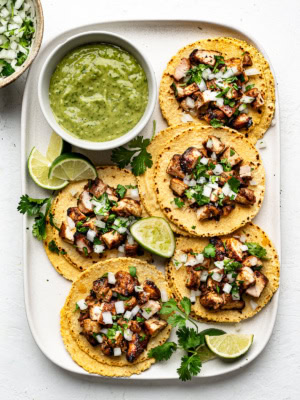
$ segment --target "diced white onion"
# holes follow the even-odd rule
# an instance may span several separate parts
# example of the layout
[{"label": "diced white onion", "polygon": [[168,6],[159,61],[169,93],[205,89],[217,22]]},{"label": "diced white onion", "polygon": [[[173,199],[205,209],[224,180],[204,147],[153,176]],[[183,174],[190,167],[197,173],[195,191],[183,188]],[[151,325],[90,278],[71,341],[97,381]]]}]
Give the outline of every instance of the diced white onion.
[{"label": "diced white onion", "polygon": [[128,244],[133,245],[135,242],[131,234],[130,234],[126,236],[128,237],[127,238]]},{"label": "diced white onion", "polygon": [[223,275],[218,273],[219,272],[213,272],[212,277],[213,280],[217,282],[220,282],[222,279]]},{"label": "diced white onion", "polygon": [[88,308],[87,304],[86,304],[84,299],[82,299],[78,301],[77,304],[81,311],[82,310],[86,310]]},{"label": "diced white onion", "polygon": [[211,157],[214,161],[215,160],[217,159],[216,153],[214,152],[212,152]]},{"label": "diced white onion", "polygon": [[103,323],[106,325],[113,324],[112,316],[111,312],[107,311],[108,312],[104,312],[102,313]]},{"label": "diced white onion", "polygon": [[263,140],[259,140],[257,144],[257,148],[259,149],[263,149],[267,147],[266,144],[266,142],[262,139]]},{"label": "diced white onion", "polygon": [[199,264],[199,263],[196,258],[196,257],[191,256],[190,258],[189,256],[187,263],[186,261],[185,266],[194,266],[198,264]]},{"label": "diced white onion", "polygon": [[125,227],[120,227],[116,230],[121,234],[124,234],[126,232],[127,228]]},{"label": "diced white onion", "polygon": [[236,75],[237,71],[238,72],[236,67],[230,67],[232,68],[228,68],[226,72],[224,73],[222,77],[225,79],[229,78]]},{"label": "diced white onion", "polygon": [[198,183],[202,184],[206,182],[206,178],[205,177],[201,177],[197,180],[197,184]]},{"label": "diced white onion", "polygon": [[99,341],[97,342],[101,344],[103,341],[103,339],[101,335],[99,333],[97,336],[96,334],[96,340]]},{"label": "diced white onion", "polygon": [[167,292],[165,289],[162,289],[161,292],[161,298],[162,302],[167,302],[169,300]]},{"label": "diced white onion", "polygon": [[213,189],[218,189],[219,187],[217,183],[211,183],[211,182],[207,184],[207,186]]},{"label": "diced white onion", "polygon": [[99,244],[95,245],[93,247],[94,252],[98,254],[102,253],[103,251],[104,253],[105,247],[106,246]]},{"label": "diced white onion", "polygon": [[235,277],[234,279],[232,273],[230,273],[226,275],[227,279],[228,279],[229,283],[233,283],[235,281]]},{"label": "diced white onion", "polygon": [[254,97],[246,96],[248,95],[243,95],[241,99],[240,98],[241,103],[249,104],[253,102],[255,99]]},{"label": "diced white onion", "polygon": [[213,147],[213,141],[210,139],[208,139],[206,143],[206,147],[210,149]]},{"label": "diced white onion", "polygon": [[202,73],[202,78],[206,80],[208,80],[208,79],[211,74],[211,70],[208,68],[206,68]]},{"label": "diced white onion", "polygon": [[253,178],[250,182],[249,180],[249,184],[253,186],[256,186],[257,184],[257,183]]},{"label": "diced white onion", "polygon": [[181,116],[181,121],[184,123],[189,122],[193,122],[194,120],[190,114],[186,113],[182,113]]},{"label": "diced white onion", "polygon": [[211,80],[216,78],[216,75],[212,73],[208,76],[208,80]]},{"label": "diced white onion", "polygon": [[208,89],[207,88],[207,87],[205,83],[204,79],[201,79],[200,85],[199,83],[198,85],[199,89],[202,93],[203,92]]},{"label": "diced white onion", "polygon": [[127,310],[124,315],[124,319],[130,320],[132,317],[132,312],[128,310]]},{"label": "diced white onion", "polygon": [[245,74],[248,76],[251,76],[260,74],[260,71],[256,68],[249,68],[245,70]]},{"label": "diced white onion", "polygon": [[189,186],[192,187],[196,186],[197,182],[196,184],[196,180],[192,179],[189,181]]},{"label": "diced white onion", "polygon": [[229,195],[231,191],[231,189],[228,183],[227,183],[223,186],[222,191],[225,196],[229,196]]},{"label": "diced white onion", "polygon": [[240,105],[238,109],[240,112],[244,111],[247,107],[245,103],[244,103]]},{"label": "diced white onion", "polygon": [[224,268],[224,261],[217,261],[215,262],[214,263],[214,264],[217,268],[222,269]]},{"label": "diced white onion", "polygon": [[224,104],[224,99],[222,98],[217,98],[216,101],[216,103],[218,107],[222,107]]},{"label": "diced white onion", "polygon": [[105,228],[106,224],[105,222],[97,219],[94,223],[95,226],[102,229]]},{"label": "diced white onion", "polygon": [[143,292],[143,287],[141,286],[135,286],[134,290],[135,288],[135,292]]},{"label": "diced white onion", "polygon": [[108,272],[108,282],[109,284],[113,284],[113,286],[116,282],[115,274],[111,272]]},{"label": "diced white onion", "polygon": [[119,301],[115,302],[115,309],[117,314],[123,314],[125,311],[124,305],[124,301]]},{"label": "diced white onion", "polygon": [[186,105],[190,108],[194,108],[195,106],[195,102],[192,98],[188,96],[185,100],[186,100]]},{"label": "diced white onion", "polygon": [[140,308],[137,304],[131,311],[131,317],[134,317],[140,310]]},{"label": "diced white onion", "polygon": [[228,283],[225,283],[223,287],[223,292],[230,294],[229,293],[231,292],[232,287],[233,286]]},{"label": "diced white onion", "polygon": [[177,260],[173,258],[173,265],[174,265],[176,270],[179,270],[182,266],[183,264]]},{"label": "diced white onion", "polygon": [[117,347],[113,349],[114,355],[115,356],[120,356],[122,354],[121,349],[122,348]]},{"label": "diced white onion", "polygon": [[248,246],[246,245],[242,245],[241,248],[242,251],[245,252],[243,251],[248,251]]},{"label": "diced white onion", "polygon": [[190,299],[189,297],[191,303],[195,303],[196,302],[196,298],[194,294],[193,296],[192,292],[190,295]]},{"label": "diced white onion", "polygon": [[186,253],[181,253],[178,258],[179,258],[179,261],[183,263],[185,263],[187,261],[187,257],[188,257]]},{"label": "diced white onion", "polygon": [[200,163],[204,164],[202,165],[207,165],[209,160],[208,158],[204,157],[203,156],[200,160]]},{"label": "diced white onion", "polygon": [[212,188],[207,185],[206,184],[203,188],[203,193],[202,191],[203,196],[208,197],[210,197],[212,190]]},{"label": "diced white onion", "polygon": [[256,266],[257,265],[257,261],[258,261],[256,257],[254,256],[252,256],[250,260],[250,265],[252,266]]},{"label": "diced white onion", "polygon": [[76,226],[74,221],[68,216],[67,217],[67,221],[68,225],[71,230],[75,228],[75,226]]},{"label": "diced white onion", "polygon": [[191,175],[185,175],[184,179],[183,180],[184,183],[188,185],[189,185],[190,179],[191,179]]},{"label": "diced white onion", "polygon": [[236,301],[240,300],[240,294],[237,292],[233,293],[232,294],[232,299]]},{"label": "diced white onion", "polygon": [[118,251],[121,253],[125,253],[125,245],[122,245],[118,247]]},{"label": "diced white onion", "polygon": [[133,332],[129,329],[125,329],[124,332],[124,336],[125,340],[130,341],[132,340]]},{"label": "diced white onion", "polygon": [[127,196],[133,199],[134,200],[139,201],[140,199],[139,192],[137,188],[133,188],[135,189],[128,189],[126,193],[126,197]]},{"label": "diced white onion", "polygon": [[199,297],[201,295],[201,291],[199,290],[191,290],[191,295],[196,296],[194,297]]},{"label": "diced white onion", "polygon": [[214,169],[213,171],[215,175],[221,175],[223,172],[223,166],[221,164],[217,164]]},{"label": "diced white onion", "polygon": [[108,329],[107,328],[103,328],[99,331],[102,333],[106,335],[108,333]]},{"label": "diced white onion", "polygon": [[204,262],[204,255],[201,253],[197,253],[195,256],[196,259],[199,264],[200,262],[200,264]]},{"label": "diced white onion", "polygon": [[93,242],[96,236],[96,232],[93,230],[89,229],[87,233],[87,239],[91,242]]},{"label": "diced white onion", "polygon": [[203,270],[201,273],[200,281],[203,282],[205,282],[206,281],[208,276],[208,272],[207,270]]},{"label": "diced white onion", "polygon": [[251,300],[250,301],[250,305],[253,311],[254,310],[258,307],[258,305],[255,301]]},{"label": "diced white onion", "polygon": [[243,234],[242,234],[239,239],[242,243],[245,243],[246,241],[246,236]]}]

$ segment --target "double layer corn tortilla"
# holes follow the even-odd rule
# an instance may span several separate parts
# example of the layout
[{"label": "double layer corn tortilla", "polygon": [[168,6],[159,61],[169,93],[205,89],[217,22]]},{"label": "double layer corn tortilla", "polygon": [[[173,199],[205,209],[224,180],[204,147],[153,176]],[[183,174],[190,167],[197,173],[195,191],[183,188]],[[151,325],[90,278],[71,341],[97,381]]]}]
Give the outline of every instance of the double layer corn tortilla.
[{"label": "double layer corn tortilla", "polygon": [[[72,286],[62,311],[62,327],[61,332],[65,343],[71,342],[76,344],[80,350],[86,354],[89,358],[80,358],[81,366],[85,369],[89,371],[89,366],[88,361],[90,358],[100,364],[105,366],[109,370],[111,366],[124,368],[124,375],[119,376],[127,376],[133,367],[132,373],[138,373],[149,367],[153,361],[147,356],[150,349],[162,344],[168,339],[172,328],[169,325],[156,336],[151,338],[145,350],[134,363],[129,363],[124,354],[118,357],[108,356],[104,355],[97,347],[93,347],[80,332],[82,331],[78,320],[78,313],[74,312],[77,302],[89,295],[93,282],[105,274],[109,272],[115,273],[122,270],[127,271],[130,266],[135,266],[137,278],[142,282],[148,279],[153,281],[160,290],[165,290],[168,295],[171,295],[168,285],[162,273],[153,266],[143,261],[131,258],[120,258],[113,260],[101,261],[82,273],[77,280],[73,282]],[[76,362],[78,361],[73,357]]]},{"label": "double layer corn tortilla", "polygon": [[[173,91],[170,87],[173,81],[172,74],[173,76],[176,67],[182,58],[189,57],[190,53],[195,49],[211,50],[221,52],[224,58],[239,58],[245,52],[249,53],[253,62],[253,66],[261,72],[261,74],[251,76],[251,81],[259,91],[263,94],[265,103],[259,111],[253,109],[249,109],[249,115],[253,120],[253,124],[248,130],[242,129],[240,132],[244,134],[254,145],[260,137],[261,138],[270,126],[275,110],[275,94],[274,79],[268,63],[261,53],[253,46],[239,39],[223,37],[217,37],[217,38],[201,40],[186,46],[180,50],[169,62],[163,74],[160,86],[159,100],[162,113],[168,124],[173,125],[184,122],[184,113],[174,95]],[[191,117],[189,118],[205,126],[209,125],[206,121],[198,119],[197,117]]]},{"label": "double layer corn tortilla", "polygon": [[[259,298],[254,299],[247,294],[243,294],[243,299],[245,302],[245,307],[241,310],[231,310],[211,311],[201,305],[198,299],[192,306],[192,316],[196,319],[208,321],[235,323],[253,316],[259,312],[271,299],[278,288],[279,284],[280,266],[277,252],[274,246],[264,231],[256,225],[252,223],[248,223],[247,225],[234,232],[234,236],[246,235],[246,242],[255,242],[263,246],[267,251],[267,259],[263,260],[263,265],[261,272],[267,277],[269,281]],[[166,274],[169,285],[177,301],[179,301],[184,297],[190,297],[190,291],[186,286],[186,282],[188,274],[187,269],[183,266],[177,270],[170,259],[166,269]],[[176,239],[176,251],[173,257],[175,258],[182,251],[200,253],[209,243],[208,238],[183,238],[181,237]],[[221,236],[222,240],[233,236],[231,235]],[[253,300],[256,304],[255,308],[250,304]]]},{"label": "double layer corn tortilla", "polygon": [[[261,158],[258,152],[255,148],[244,136],[229,128],[224,127],[220,128],[206,127],[196,124],[191,127],[187,130],[173,138],[161,152],[157,159],[155,167],[155,185],[156,195],[161,209],[167,218],[181,229],[186,231],[194,236],[209,236],[224,235],[234,231],[253,219],[260,209],[263,201],[265,188],[265,173]],[[256,186],[251,186],[254,192],[256,199],[256,204],[249,206],[244,206],[237,203],[235,209],[226,217],[221,217],[219,221],[209,219],[201,221],[197,219],[196,213],[192,208],[185,206],[179,209],[174,203],[174,195],[170,187],[171,176],[167,172],[167,168],[170,161],[174,154],[182,154],[188,147],[193,146],[197,148],[201,147],[203,142],[207,140],[210,135],[216,136],[227,146],[232,146],[245,162],[251,165],[253,169],[252,174],[252,179],[256,182]]]}]

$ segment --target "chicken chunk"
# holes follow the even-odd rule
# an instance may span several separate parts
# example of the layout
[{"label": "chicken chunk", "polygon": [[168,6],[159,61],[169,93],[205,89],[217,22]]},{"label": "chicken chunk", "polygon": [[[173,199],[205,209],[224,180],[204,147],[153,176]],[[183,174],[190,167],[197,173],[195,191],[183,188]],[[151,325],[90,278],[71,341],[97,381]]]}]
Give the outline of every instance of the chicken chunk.
[{"label": "chicken chunk", "polygon": [[82,329],[83,334],[92,346],[95,346],[99,344],[97,340],[95,338],[93,334],[101,333],[100,332],[100,328],[99,324],[95,321],[90,320],[92,319],[84,319],[82,325]]},{"label": "chicken chunk", "polygon": [[222,212],[224,217],[228,216],[233,210],[235,207],[235,205],[224,205],[222,208]]},{"label": "chicken chunk", "polygon": [[69,207],[67,211],[67,215],[76,223],[82,221],[84,221],[87,217],[80,211],[78,207]]},{"label": "chicken chunk", "polygon": [[208,205],[201,206],[201,207],[197,209],[196,216],[197,214],[197,219],[200,221],[211,218],[217,218],[221,216],[221,209],[211,204],[206,204]]},{"label": "chicken chunk", "polygon": [[115,275],[116,280],[116,284],[114,290],[116,292],[122,294],[122,295],[127,297],[133,293],[134,292],[135,282],[133,277],[127,272],[122,271],[118,271]]},{"label": "chicken chunk", "polygon": [[226,253],[224,245],[222,240],[218,237],[213,237],[208,241],[214,246],[216,250],[216,254],[215,257],[216,261],[221,261],[225,259]]},{"label": "chicken chunk", "polygon": [[252,175],[251,166],[247,164],[245,164],[241,166],[240,165],[239,174],[242,179],[251,179],[252,177]]},{"label": "chicken chunk", "polygon": [[180,86],[175,84],[175,82],[173,82],[170,87],[173,90],[174,94],[177,99],[181,99],[181,98],[185,97],[184,89]]},{"label": "chicken chunk", "polygon": [[236,279],[238,280],[236,281],[241,281],[240,286],[245,290],[251,286],[253,286],[255,283],[255,278],[254,273],[252,269],[248,267],[242,267],[239,272]]},{"label": "chicken chunk", "polygon": [[97,198],[98,198],[103,194],[106,192],[107,186],[102,180],[97,177],[92,183],[89,189],[88,190],[91,194]]},{"label": "chicken chunk", "polygon": [[125,255],[128,257],[135,257],[137,255],[138,247],[139,247],[137,242],[129,243],[129,242],[127,239],[125,242]]},{"label": "chicken chunk", "polygon": [[258,109],[264,105],[264,99],[260,91],[256,88],[253,88],[244,93],[246,94],[244,95],[255,98],[255,101],[252,103],[250,104],[252,105],[254,109]]},{"label": "chicken chunk", "polygon": [[221,140],[217,137],[212,135],[208,137],[208,139],[204,144],[206,148],[217,155],[221,154],[225,149],[225,144],[221,142]]},{"label": "chicken chunk", "polygon": [[191,173],[196,165],[198,161],[199,157],[202,157],[200,150],[194,147],[189,147],[182,155],[180,160],[180,164],[183,171],[187,173]]},{"label": "chicken chunk", "polygon": [[108,283],[108,279],[104,277],[98,279],[93,282],[93,286],[92,291],[95,295],[98,300],[106,301],[110,301],[112,296],[112,291],[109,286]]},{"label": "chicken chunk", "polygon": [[228,257],[235,260],[239,262],[241,262],[243,258],[243,251],[242,249],[243,243],[241,243],[238,239],[231,237],[232,238],[225,239],[225,244],[227,249]]},{"label": "chicken chunk", "polygon": [[191,67],[190,60],[187,58],[182,58],[180,62],[176,67],[173,75],[174,79],[178,81],[185,77],[186,75],[186,74]]},{"label": "chicken chunk", "polygon": [[155,337],[160,332],[168,325],[166,321],[156,318],[151,318],[145,321],[145,328],[148,333],[151,337]]},{"label": "chicken chunk", "polygon": [[101,239],[104,243],[108,249],[116,248],[117,247],[123,242],[124,238],[124,236],[118,232],[113,230],[111,231],[106,233],[101,236]]},{"label": "chicken chunk", "polygon": [[116,206],[112,207],[111,211],[123,217],[127,217],[131,215],[138,217],[141,217],[142,213],[142,209],[139,201],[129,198],[124,198],[119,201],[118,202]]},{"label": "chicken chunk", "polygon": [[224,112],[218,109],[211,109],[209,108],[206,113],[202,116],[204,120],[208,123],[212,122],[211,121],[211,120],[216,119],[222,122],[226,122],[225,121],[226,116],[225,116]]},{"label": "chicken chunk", "polygon": [[177,154],[174,154],[172,158],[168,165],[167,169],[167,173],[170,175],[175,177],[178,178],[184,179],[185,175],[181,167],[180,163],[181,155]]},{"label": "chicken chunk", "polygon": [[89,228],[91,230],[95,230],[93,231],[98,232],[96,226],[95,227],[96,218],[92,218],[86,222],[83,223],[82,226],[83,227]]},{"label": "chicken chunk", "polygon": [[143,305],[142,306],[141,308],[146,312],[148,317],[150,318],[151,317],[158,312],[161,308],[161,306],[159,302],[154,300],[149,300],[148,302]]},{"label": "chicken chunk", "polygon": [[239,203],[246,205],[251,205],[255,204],[256,200],[256,198],[253,190],[248,188],[240,188],[235,200],[238,204]]},{"label": "chicken chunk", "polygon": [[242,300],[234,300],[231,295],[232,294],[228,294],[224,293],[223,295],[224,303],[221,307],[221,310],[231,310],[235,309],[236,310],[240,310],[244,308],[245,306],[245,302]]},{"label": "chicken chunk", "polygon": [[221,56],[221,53],[217,51],[207,50],[202,50],[194,49],[192,53],[191,53],[189,57],[192,63],[197,64],[202,63],[200,64],[205,64],[211,66],[215,66],[216,60],[215,56]]},{"label": "chicken chunk", "polygon": [[240,129],[247,128],[247,129],[251,127],[253,123],[253,121],[251,117],[244,113],[243,113],[239,115],[233,120],[233,121],[231,125],[232,127],[233,128],[238,130]]},{"label": "chicken chunk", "polygon": [[253,296],[251,297],[259,298],[263,290],[266,286],[268,282],[268,278],[263,274],[259,271],[254,271],[255,280],[255,284],[251,287],[250,287],[246,290],[246,294]]},{"label": "chicken chunk", "polygon": [[142,291],[144,292],[139,292],[138,295],[138,301],[139,305],[141,305],[147,303],[150,297],[150,294],[146,292]]},{"label": "chicken chunk", "polygon": [[113,345],[111,341],[105,336],[103,336],[103,341],[100,345],[100,348],[103,353],[104,354],[108,356],[112,356],[113,354]]},{"label": "chicken chunk", "polygon": [[200,304],[204,307],[215,311],[220,309],[224,304],[224,297],[220,294],[219,294],[212,290],[208,290],[204,295],[200,296]]},{"label": "chicken chunk", "polygon": [[74,242],[76,246],[77,251],[82,254],[86,256],[89,254],[91,254],[93,251],[93,246],[91,242],[86,238],[86,236],[78,232],[76,232],[74,236]]},{"label": "chicken chunk", "polygon": [[201,270],[196,271],[193,267],[189,266],[187,268],[188,277],[186,282],[186,286],[187,288],[196,290],[200,287]]},{"label": "chicken chunk", "polygon": [[161,297],[161,293],[159,289],[154,282],[150,280],[146,280],[143,285],[143,290],[147,293],[149,294],[149,299],[154,300],[159,300]]},{"label": "chicken chunk", "polygon": [[71,244],[75,243],[74,242],[74,232],[70,229],[69,225],[63,222],[62,223],[59,232],[59,236],[65,241]]},{"label": "chicken chunk", "polygon": [[243,67],[247,66],[251,66],[253,65],[251,56],[250,56],[249,52],[245,52],[243,56]]},{"label": "chicken chunk", "polygon": [[136,297],[132,296],[129,300],[126,300],[124,304],[125,310],[131,310],[137,305],[137,301]]},{"label": "chicken chunk", "polygon": [[189,96],[194,93],[198,91],[199,91],[199,87],[198,86],[195,82],[189,85],[184,88],[183,89],[184,97]]},{"label": "chicken chunk", "polygon": [[214,189],[211,194],[210,199],[211,202],[213,203],[218,201],[219,200],[219,196],[222,195],[222,189],[220,188],[216,189]]},{"label": "chicken chunk", "polygon": [[215,106],[219,108],[228,118],[232,117],[232,116],[234,113],[236,109],[236,107],[233,107],[235,108],[228,106],[230,105],[219,105],[216,103],[215,102]]},{"label": "chicken chunk", "polygon": [[108,199],[111,201],[117,202],[118,201],[118,197],[116,192],[115,189],[112,188],[108,186],[105,193],[108,195]]},{"label": "chicken chunk", "polygon": [[127,360],[132,363],[133,362],[139,357],[139,355],[143,353],[143,352],[146,348],[149,340],[149,336],[148,336],[142,332],[140,333],[134,333],[132,339],[129,343],[128,345],[128,349],[126,355]]},{"label": "chicken chunk", "polygon": [[248,267],[261,267],[263,264],[261,260],[258,257],[251,255],[249,256],[243,260],[243,266]]},{"label": "chicken chunk", "polygon": [[181,108],[183,108],[184,111],[189,112],[193,109],[194,109],[196,105],[194,100],[189,96],[182,100],[180,104]]},{"label": "chicken chunk", "polygon": [[242,59],[238,58],[232,58],[225,60],[225,65],[227,68],[227,69],[231,68],[234,76],[237,76],[243,73],[244,69],[243,68],[243,63]]},{"label": "chicken chunk", "polygon": [[91,202],[92,197],[88,191],[86,190],[82,192],[78,200],[78,207],[81,212],[85,214],[89,214],[89,213],[93,212],[93,206]]},{"label": "chicken chunk", "polygon": [[136,333],[140,333],[142,329],[139,323],[135,320],[131,320],[128,324],[128,328],[133,332]]},{"label": "chicken chunk", "polygon": [[170,187],[173,192],[180,197],[181,197],[185,194],[185,190],[186,190],[190,187],[181,180],[176,178],[172,178],[170,182]]},{"label": "chicken chunk", "polygon": [[232,167],[238,164],[243,160],[239,155],[233,148],[229,147],[228,147],[223,154],[222,159],[227,159],[231,166]]}]

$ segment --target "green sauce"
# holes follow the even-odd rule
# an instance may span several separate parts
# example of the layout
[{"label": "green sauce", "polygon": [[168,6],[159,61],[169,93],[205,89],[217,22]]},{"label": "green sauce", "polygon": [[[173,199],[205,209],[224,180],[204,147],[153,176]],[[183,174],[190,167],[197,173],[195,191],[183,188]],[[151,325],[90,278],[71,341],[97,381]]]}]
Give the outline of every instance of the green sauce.
[{"label": "green sauce", "polygon": [[75,49],[65,56],[58,65],[51,78],[49,92],[50,104],[53,112],[60,126],[73,136],[89,141],[102,142],[115,139],[123,135],[136,125],[144,113],[148,100],[148,85],[145,73],[141,66],[133,56],[121,48],[105,44],[89,44]]}]

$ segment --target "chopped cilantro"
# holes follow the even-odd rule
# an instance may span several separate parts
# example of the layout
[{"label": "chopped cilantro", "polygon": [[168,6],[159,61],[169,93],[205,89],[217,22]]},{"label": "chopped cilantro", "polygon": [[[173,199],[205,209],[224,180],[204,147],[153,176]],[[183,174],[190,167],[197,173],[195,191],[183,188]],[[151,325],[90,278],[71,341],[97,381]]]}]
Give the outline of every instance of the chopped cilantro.
[{"label": "chopped cilantro", "polygon": [[204,257],[209,258],[214,258],[216,254],[216,249],[214,245],[210,243],[211,244],[209,244],[204,248],[203,253]]},{"label": "chopped cilantro", "polygon": [[213,126],[215,128],[221,127],[224,126],[224,123],[221,121],[215,118],[213,118],[212,120],[211,118],[210,125]]},{"label": "chopped cilantro", "polygon": [[248,253],[257,257],[261,259],[266,258],[267,254],[267,253],[266,249],[257,243],[251,242],[246,242],[245,244],[247,245],[248,249]]},{"label": "chopped cilantro", "polygon": [[132,277],[136,277],[136,267],[132,266],[129,267],[129,272]]},{"label": "chopped cilantro", "polygon": [[182,208],[184,205],[185,204],[183,200],[179,198],[174,198],[173,203],[174,201],[174,203],[178,208]]}]

